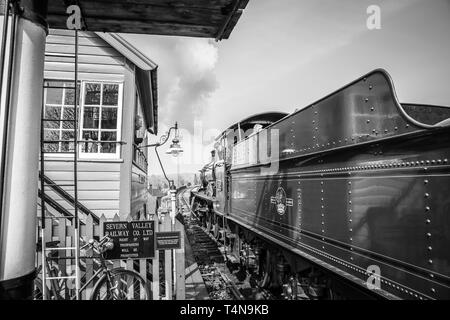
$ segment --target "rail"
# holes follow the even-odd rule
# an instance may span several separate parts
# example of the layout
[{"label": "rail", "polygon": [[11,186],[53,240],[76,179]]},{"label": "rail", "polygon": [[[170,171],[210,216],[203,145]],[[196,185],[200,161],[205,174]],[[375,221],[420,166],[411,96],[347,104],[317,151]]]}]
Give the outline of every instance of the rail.
[{"label": "rail", "polygon": [[[70,204],[73,206],[75,202],[75,201],[74,197],[67,192],[59,185],[55,183],[55,182],[45,175],[43,175],[44,180],[47,186],[49,187],[64,199]],[[92,216],[94,222],[98,224],[100,220],[98,216],[79,202],[78,203],[78,209],[82,212],[87,216]],[[61,212],[60,208],[56,208],[54,207],[55,208],[63,214],[67,216],[67,212]],[[46,196],[44,200],[53,206],[53,205],[49,203],[50,199]],[[39,192],[38,196],[41,196],[41,192]],[[41,172],[39,172],[39,176],[41,177]]]},{"label": "rail", "polygon": [[145,172],[147,172],[148,163],[147,158],[144,152],[135,144],[133,144],[133,163],[138,167]]}]

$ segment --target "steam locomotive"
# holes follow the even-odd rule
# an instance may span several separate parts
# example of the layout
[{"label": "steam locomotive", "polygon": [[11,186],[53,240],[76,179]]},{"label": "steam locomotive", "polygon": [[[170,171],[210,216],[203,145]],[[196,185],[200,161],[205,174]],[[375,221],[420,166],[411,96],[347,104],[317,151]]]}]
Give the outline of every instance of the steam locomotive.
[{"label": "steam locomotive", "polygon": [[399,103],[390,76],[385,70],[377,69],[310,105],[291,114],[273,112],[254,115],[231,126],[216,138],[211,161],[200,170],[202,186],[191,191],[191,206],[209,232],[224,243],[228,257],[251,273],[257,286],[277,290],[287,299],[337,299],[360,298],[415,299],[450,299],[450,107]]}]

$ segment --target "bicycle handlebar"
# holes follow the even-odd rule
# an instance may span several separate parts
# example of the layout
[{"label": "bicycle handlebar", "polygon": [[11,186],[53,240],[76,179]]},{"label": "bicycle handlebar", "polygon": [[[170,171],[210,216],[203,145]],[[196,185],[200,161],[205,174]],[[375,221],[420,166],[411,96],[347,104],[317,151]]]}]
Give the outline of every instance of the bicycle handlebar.
[{"label": "bicycle handlebar", "polygon": [[95,245],[96,241],[94,239],[90,239],[88,243],[81,247],[80,249],[84,249],[88,247],[92,248],[96,248],[100,249],[100,252],[111,250],[114,246],[111,238],[107,236],[102,237],[97,243],[97,245]]}]

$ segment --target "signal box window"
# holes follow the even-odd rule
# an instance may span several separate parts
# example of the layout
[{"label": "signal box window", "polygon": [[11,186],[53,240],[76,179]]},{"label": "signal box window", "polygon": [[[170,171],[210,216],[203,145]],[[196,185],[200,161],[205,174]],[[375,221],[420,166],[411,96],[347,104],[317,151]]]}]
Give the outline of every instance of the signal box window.
[{"label": "signal box window", "polygon": [[[74,152],[74,147],[73,143],[74,137],[74,127],[75,123],[70,120],[74,120],[74,101],[75,91],[73,82],[55,81],[45,81],[45,95],[44,118],[43,124],[44,130],[44,141],[45,139],[44,148],[45,152],[55,153]],[[80,84],[78,84],[77,97],[77,109],[79,115],[79,108]]]},{"label": "signal box window", "polygon": [[[80,158],[117,158],[120,154],[119,144],[120,138],[122,95],[123,84],[119,83],[95,82],[82,82],[78,84],[77,96],[76,100],[77,104],[79,137],[78,135]],[[74,122],[69,120],[74,120],[74,93],[73,82],[67,81],[46,81],[44,118],[47,120],[43,122],[44,130],[44,148],[46,152],[63,154],[74,151],[73,141],[74,137]],[[80,106],[80,96],[81,98],[81,109]]]}]

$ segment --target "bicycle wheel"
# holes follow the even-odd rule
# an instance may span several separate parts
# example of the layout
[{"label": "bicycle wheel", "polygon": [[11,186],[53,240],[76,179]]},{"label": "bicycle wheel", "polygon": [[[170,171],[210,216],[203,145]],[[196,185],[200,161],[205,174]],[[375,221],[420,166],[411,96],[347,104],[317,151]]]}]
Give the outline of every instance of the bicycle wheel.
[{"label": "bicycle wheel", "polygon": [[[42,285],[42,281],[40,278],[36,278],[34,281],[33,300],[43,300],[43,296],[42,289],[43,289]],[[47,285],[46,284],[47,299],[54,300],[54,296],[52,291],[49,289]]]},{"label": "bicycle wheel", "polygon": [[92,293],[91,300],[150,300],[150,293],[144,279],[137,273],[133,271],[122,269],[116,270],[114,269],[110,271],[111,275],[111,280],[110,284],[105,274],[96,284]]},{"label": "bicycle wheel", "polygon": [[34,287],[33,296],[33,300],[41,300],[43,299],[42,286],[42,282],[40,279],[36,278],[34,281]]}]

